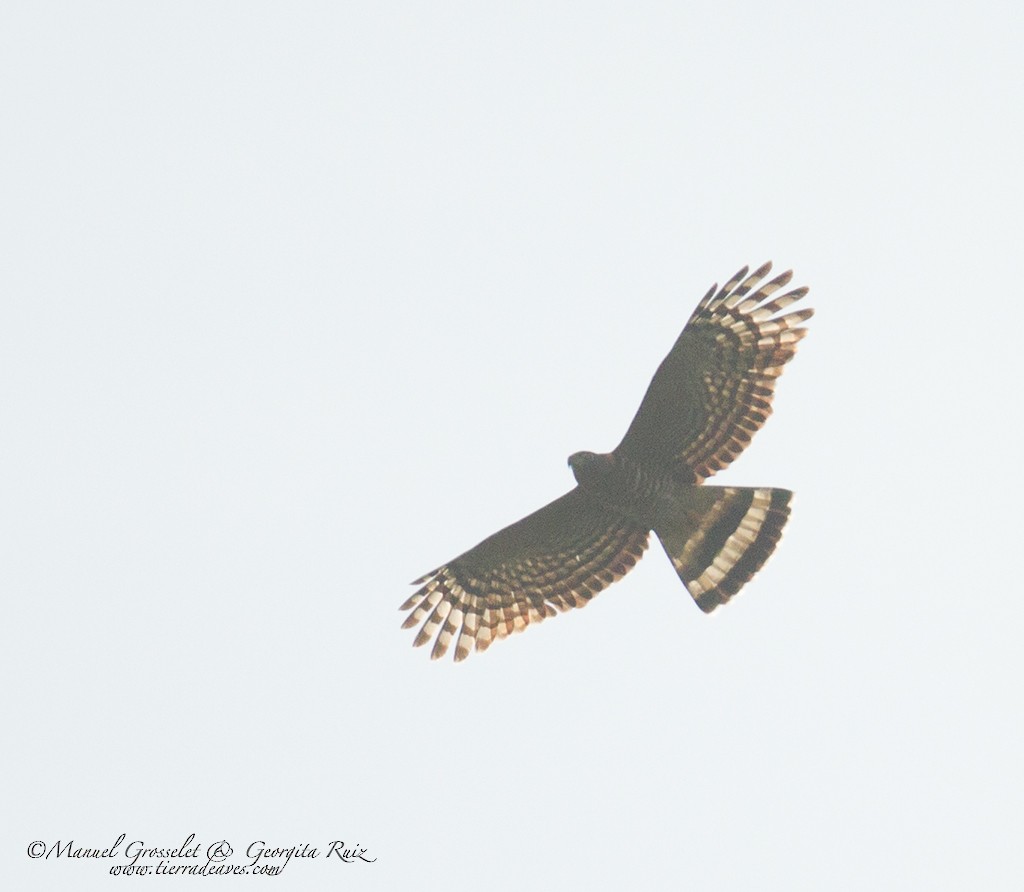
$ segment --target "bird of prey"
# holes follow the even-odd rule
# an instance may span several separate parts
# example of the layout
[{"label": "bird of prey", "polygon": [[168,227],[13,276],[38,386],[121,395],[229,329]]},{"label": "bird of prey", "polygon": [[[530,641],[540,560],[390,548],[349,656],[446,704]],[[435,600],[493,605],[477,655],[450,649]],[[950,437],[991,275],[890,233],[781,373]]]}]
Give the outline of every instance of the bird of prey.
[{"label": "bird of prey", "polygon": [[655,374],[622,442],[610,453],[575,452],[568,460],[578,486],[412,583],[421,587],[399,609],[409,611],[403,629],[423,623],[413,643],[419,647],[434,638],[431,658],[442,658],[454,641],[456,662],[465,659],[473,647],[482,652],[494,641],[569,608],[585,606],[594,595],[627,573],[641,557],[653,530],[683,583],[702,611],[709,612],[730,599],[759,570],[775,548],[788,517],[792,492],[777,488],[702,485],[704,480],[734,460],[769,416],[776,381],[807,330],[799,326],[813,315],[811,309],[782,313],[809,291],[803,286],[771,299],[793,276],[789,271],[761,284],[772,268],[769,261],[749,275],[745,266],[720,289],[712,285]]}]

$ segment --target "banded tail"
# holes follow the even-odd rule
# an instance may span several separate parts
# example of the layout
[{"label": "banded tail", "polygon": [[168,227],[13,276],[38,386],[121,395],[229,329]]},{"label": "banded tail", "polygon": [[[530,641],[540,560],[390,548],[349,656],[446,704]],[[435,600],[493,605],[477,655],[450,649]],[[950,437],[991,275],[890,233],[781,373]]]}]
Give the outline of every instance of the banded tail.
[{"label": "banded tail", "polygon": [[654,530],[683,583],[701,609],[706,613],[728,601],[761,567],[775,549],[789,515],[792,492],[776,488],[725,487],[703,485],[689,490],[686,510],[670,522],[660,524]]}]

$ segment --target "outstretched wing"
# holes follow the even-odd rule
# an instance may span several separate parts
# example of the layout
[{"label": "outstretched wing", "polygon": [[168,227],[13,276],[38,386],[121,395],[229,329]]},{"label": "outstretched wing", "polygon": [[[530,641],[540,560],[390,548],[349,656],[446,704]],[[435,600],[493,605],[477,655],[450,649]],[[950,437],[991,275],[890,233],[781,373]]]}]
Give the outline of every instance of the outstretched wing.
[{"label": "outstretched wing", "polygon": [[814,314],[811,309],[776,315],[807,294],[807,287],[797,288],[771,301],[767,298],[789,283],[793,273],[786,271],[752,292],[772,268],[769,261],[748,276],[746,266],[718,291],[714,285],[695,310],[688,323],[653,378],[636,415],[615,452],[636,461],[668,462],[675,459],[692,472],[692,483],[698,483],[729,464],[740,454],[771,412],[775,383],[807,330],[798,326]]},{"label": "outstretched wing", "polygon": [[441,658],[454,639],[456,662],[465,658],[473,645],[482,652],[494,641],[567,609],[585,606],[592,596],[627,573],[643,555],[649,532],[604,507],[578,486],[538,511],[487,538],[472,549],[412,583],[423,586],[399,608],[411,612],[402,625],[406,629],[423,622],[413,644],[420,647],[436,635],[430,658]]}]

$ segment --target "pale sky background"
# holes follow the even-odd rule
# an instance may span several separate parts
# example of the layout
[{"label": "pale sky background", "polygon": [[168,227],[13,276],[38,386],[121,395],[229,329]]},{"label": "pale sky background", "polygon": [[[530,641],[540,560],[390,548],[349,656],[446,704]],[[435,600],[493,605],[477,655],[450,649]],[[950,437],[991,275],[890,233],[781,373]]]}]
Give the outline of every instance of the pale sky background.
[{"label": "pale sky background", "polygon": [[[121,834],[155,847],[228,839],[240,864],[247,844],[365,844],[376,864],[290,863],[273,888],[431,889],[668,888],[741,890],[1018,889],[1024,875],[1022,789],[1021,397],[1022,15],[1020,3],[4,3],[0,8],[0,294],[0,586],[3,592],[3,885],[13,889],[111,889],[110,862],[29,859],[33,840],[106,848]],[[657,545],[631,575],[591,603],[457,664],[431,661],[399,627],[409,581],[570,488],[569,453],[618,443],[655,369],[709,284],[768,258],[811,287],[812,331],[780,383],[774,418],[718,482],[784,486],[797,492],[782,546],[740,597],[708,618],[695,607]],[[216,883],[241,890],[251,879],[140,879],[136,885]]]}]

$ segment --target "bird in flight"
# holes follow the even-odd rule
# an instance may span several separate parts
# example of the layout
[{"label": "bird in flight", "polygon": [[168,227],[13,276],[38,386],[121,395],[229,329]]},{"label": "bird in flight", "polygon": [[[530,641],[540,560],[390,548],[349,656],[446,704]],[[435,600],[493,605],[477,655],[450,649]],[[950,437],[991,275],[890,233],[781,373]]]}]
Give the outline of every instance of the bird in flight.
[{"label": "bird in flight", "polygon": [[402,628],[422,625],[412,644],[420,646],[433,639],[431,658],[441,658],[454,642],[454,660],[464,660],[472,648],[483,652],[493,641],[572,608],[585,606],[594,595],[626,574],[640,560],[653,530],[689,593],[705,613],[728,601],[759,570],[775,548],[790,512],[791,491],[778,488],[703,485],[704,480],[736,459],[769,415],[776,382],[807,330],[800,325],[813,315],[813,309],[782,312],[809,292],[805,286],[771,298],[793,278],[789,270],[762,284],[772,268],[769,261],[750,274],[745,266],[720,289],[712,285],[655,374],[622,442],[610,453],[575,452],[568,460],[578,486],[554,501],[495,534],[412,583],[420,587],[399,609],[409,611]]}]

